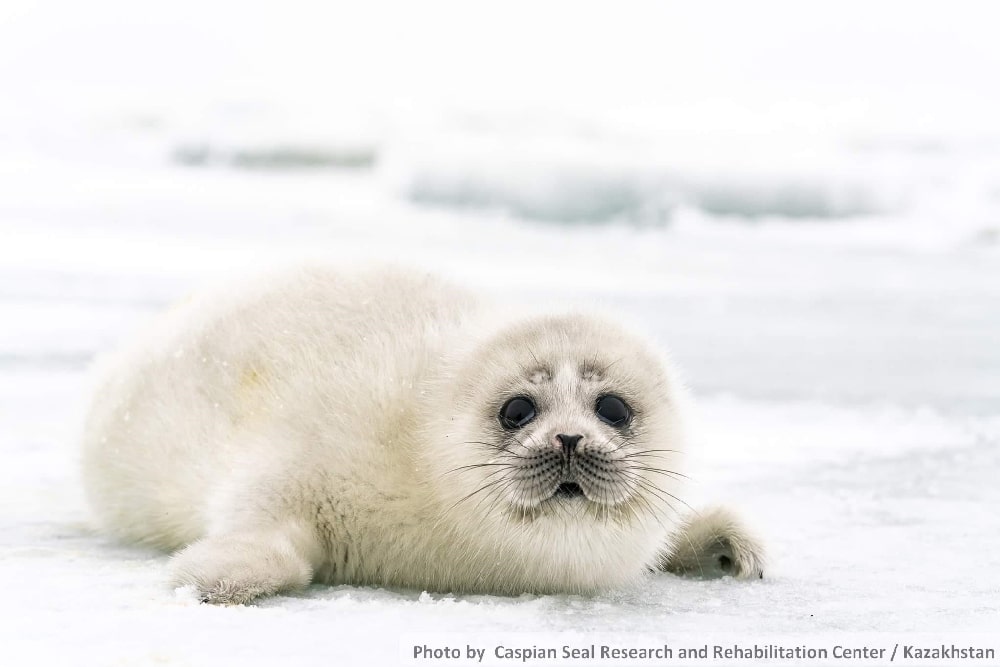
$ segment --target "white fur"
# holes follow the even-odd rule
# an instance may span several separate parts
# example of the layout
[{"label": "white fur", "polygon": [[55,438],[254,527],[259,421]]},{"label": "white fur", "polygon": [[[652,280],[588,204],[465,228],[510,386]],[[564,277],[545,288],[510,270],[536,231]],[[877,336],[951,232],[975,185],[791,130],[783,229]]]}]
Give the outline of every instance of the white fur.
[{"label": "white fur", "polygon": [[84,478],[90,500],[105,528],[124,539],[175,551],[174,582],[195,585],[205,601],[237,603],[318,581],[513,594],[524,592],[588,592],[627,584],[661,562],[665,547],[688,533],[675,533],[684,492],[676,476],[636,469],[631,501],[607,507],[579,499],[538,504],[515,485],[487,485],[504,437],[495,417],[505,395],[534,391],[545,406],[522,445],[507,450],[542,455],[556,433],[571,428],[604,457],[621,457],[640,445],[610,443],[614,434],[591,414],[592,396],[608,387],[635,397],[637,436],[649,466],[682,473],[679,386],[667,367],[645,342],[611,322],[585,315],[512,316],[463,290],[426,275],[398,270],[347,272],[311,266],[206,294],[168,312],[140,341],[113,361],[95,396],[85,433]]}]

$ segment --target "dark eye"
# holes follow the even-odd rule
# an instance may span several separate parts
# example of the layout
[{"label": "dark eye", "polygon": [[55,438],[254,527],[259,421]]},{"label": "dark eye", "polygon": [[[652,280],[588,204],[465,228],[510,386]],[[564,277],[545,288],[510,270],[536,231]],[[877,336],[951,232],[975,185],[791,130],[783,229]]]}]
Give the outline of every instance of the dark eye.
[{"label": "dark eye", "polygon": [[499,419],[504,428],[510,430],[522,428],[534,418],[536,414],[535,406],[531,400],[525,397],[514,397],[506,402],[499,413]]},{"label": "dark eye", "polygon": [[613,426],[621,426],[627,423],[631,415],[631,411],[625,402],[617,396],[611,395],[606,395],[598,399],[596,406],[596,412],[599,418],[606,423]]}]

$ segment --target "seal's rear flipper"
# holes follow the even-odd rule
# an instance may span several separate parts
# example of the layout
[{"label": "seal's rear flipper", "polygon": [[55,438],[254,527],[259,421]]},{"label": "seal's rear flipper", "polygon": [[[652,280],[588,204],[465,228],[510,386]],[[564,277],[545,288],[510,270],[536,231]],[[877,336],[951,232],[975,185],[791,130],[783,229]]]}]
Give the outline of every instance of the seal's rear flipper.
[{"label": "seal's rear flipper", "polygon": [[693,515],[682,524],[672,539],[672,545],[659,560],[658,569],[678,575],[710,579],[727,576],[750,579],[763,578],[764,550],[760,543],[728,509],[714,508]]}]

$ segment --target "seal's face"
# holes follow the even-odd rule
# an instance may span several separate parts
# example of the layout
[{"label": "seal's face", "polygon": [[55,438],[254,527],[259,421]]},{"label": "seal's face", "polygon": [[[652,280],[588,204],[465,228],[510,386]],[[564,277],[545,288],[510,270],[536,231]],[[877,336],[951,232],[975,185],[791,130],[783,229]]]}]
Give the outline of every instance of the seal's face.
[{"label": "seal's face", "polygon": [[497,474],[498,483],[507,483],[506,494],[510,502],[519,508],[532,509],[546,502],[569,503],[579,499],[606,506],[614,506],[630,500],[643,480],[637,473],[642,469],[642,453],[629,445],[634,438],[633,423],[642,419],[630,406],[612,380],[606,378],[607,370],[587,365],[579,366],[567,361],[552,369],[544,368],[534,369],[522,391],[505,401],[496,418],[505,433],[499,436],[502,450],[490,460],[505,474]]},{"label": "seal's face", "polygon": [[449,475],[455,480],[458,505],[470,511],[533,519],[549,516],[581,518],[658,519],[672,516],[680,507],[677,499],[681,445],[675,409],[675,388],[659,358],[647,351],[643,343],[610,323],[579,315],[532,320],[510,328],[483,345],[467,359],[454,390],[464,419],[452,419],[458,431],[448,447]]}]

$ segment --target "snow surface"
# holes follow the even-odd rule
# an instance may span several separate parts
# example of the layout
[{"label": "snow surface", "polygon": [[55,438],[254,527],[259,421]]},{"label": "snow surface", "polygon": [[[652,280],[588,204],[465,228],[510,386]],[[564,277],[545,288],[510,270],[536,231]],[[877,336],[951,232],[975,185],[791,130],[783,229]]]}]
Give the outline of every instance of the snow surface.
[{"label": "snow surface", "polygon": [[[7,1],[0,13],[0,403],[0,664],[395,664],[402,643],[447,632],[459,639],[490,633],[538,643],[616,636],[757,638],[762,633],[808,638],[919,633],[940,641],[957,632],[996,636],[1000,607],[1000,168],[997,18],[988,5],[758,3],[702,8],[662,3],[503,5],[285,2],[278,10],[183,0],[156,9],[110,0],[83,3]],[[431,268],[506,299],[581,303],[618,310],[670,348],[694,391],[698,502],[736,505],[765,538],[773,559],[763,582],[699,582],[658,575],[639,588],[596,597],[462,597],[409,591],[322,587],[240,608],[213,608],[165,587],[166,556],[113,543],[92,531],[77,477],[77,436],[87,397],[87,366],[146,318],[207,281],[305,257],[347,262],[397,261]]]}]

